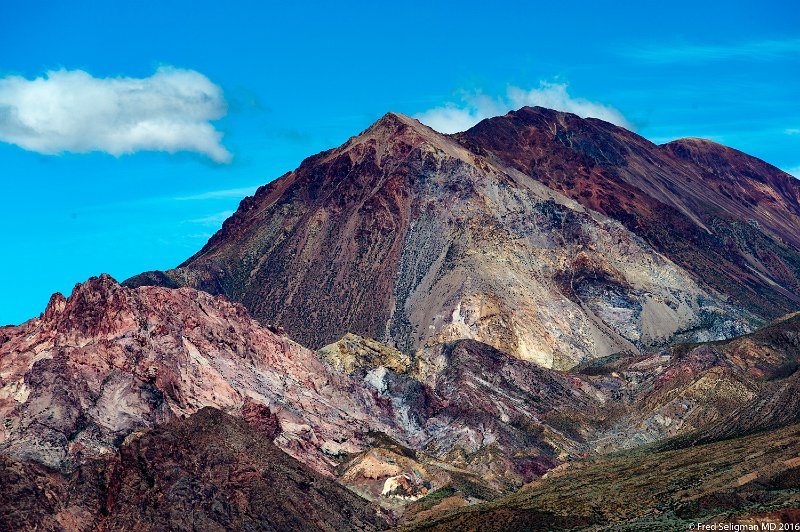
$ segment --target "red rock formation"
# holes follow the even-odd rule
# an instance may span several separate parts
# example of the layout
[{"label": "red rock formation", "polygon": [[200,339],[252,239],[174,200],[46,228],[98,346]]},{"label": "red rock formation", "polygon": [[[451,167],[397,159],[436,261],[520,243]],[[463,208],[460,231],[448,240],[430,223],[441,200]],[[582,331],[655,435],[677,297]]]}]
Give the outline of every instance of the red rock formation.
[{"label": "red rock formation", "polygon": [[358,435],[373,430],[393,432],[390,412],[382,423],[373,395],[358,382],[333,370],[312,352],[264,328],[249,317],[243,306],[191,289],[175,290],[151,287],[127,290],[105,275],[77,286],[68,300],[56,294],[41,317],[15,327],[2,328],[4,341],[0,346],[0,415],[4,422],[0,435],[0,448],[16,456],[68,469],[86,457],[109,451],[132,432],[172,418],[187,416],[208,405],[242,416],[287,451],[321,471],[328,471],[332,463],[325,453],[360,451]]},{"label": "red rock formation", "polygon": [[[76,286],[68,300],[56,294],[41,318],[1,330],[4,340],[0,347],[0,451],[70,473],[87,461],[110,454],[124,441],[157,424],[188,416],[209,405],[240,417],[282,449],[323,474],[332,475],[346,457],[368,450],[377,432],[406,446],[428,453],[431,459],[451,463],[461,475],[478,476],[493,468],[493,488],[502,491],[520,481],[534,478],[559,462],[558,455],[586,452],[588,431],[564,433],[547,429],[553,407],[583,423],[597,411],[602,401],[561,374],[516,359],[474,340],[432,347],[413,360],[374,341],[349,336],[347,347],[353,358],[340,373],[313,352],[260,326],[240,305],[190,288],[170,289],[156,287],[124,288],[106,274]],[[483,450],[492,446],[488,458]]]},{"label": "red rock formation", "polygon": [[[258,325],[240,305],[191,289],[125,288],[104,275],[77,286],[68,300],[55,295],[43,316],[16,327],[0,328],[0,414],[3,420],[0,454],[6,453],[2,474],[22,485],[26,494],[0,489],[2,500],[42,502],[38,517],[79,528],[80,517],[52,500],[53,494],[72,490],[80,504],[109,509],[116,503],[104,496],[102,505],[96,499],[112,479],[98,476],[119,447],[134,449],[150,428],[192,415],[206,406],[215,406],[242,418],[259,435],[324,475],[335,475],[365,496],[392,506],[411,503],[413,498],[379,496],[389,477],[411,474],[419,486],[454,489],[462,500],[492,497],[539,478],[554,467],[602,451],[623,449],[673,436],[706,440],[779,427],[798,419],[797,388],[798,317],[793,315],[753,334],[725,342],[679,347],[660,353],[595,361],[570,374],[537,366],[470,339],[428,346],[410,358],[379,343],[350,335],[340,345],[322,350],[325,356],[342,363],[339,372],[306,349]],[[217,481],[196,470],[199,491]],[[143,459],[160,464],[180,457],[147,454]],[[135,487],[124,500],[152,500]],[[146,484],[149,474],[128,472]]]}]

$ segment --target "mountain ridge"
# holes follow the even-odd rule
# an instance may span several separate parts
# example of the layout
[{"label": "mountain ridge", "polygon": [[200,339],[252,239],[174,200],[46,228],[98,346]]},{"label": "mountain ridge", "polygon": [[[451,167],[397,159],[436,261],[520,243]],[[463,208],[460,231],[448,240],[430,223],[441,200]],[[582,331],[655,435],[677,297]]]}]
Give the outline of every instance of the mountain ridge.
[{"label": "mountain ridge", "polygon": [[[540,108],[524,108],[519,111],[485,120],[466,132],[457,135],[461,142],[500,158],[586,206],[615,218],[658,250],[716,289],[733,296],[738,302],[768,320],[798,307],[798,238],[800,223],[800,181],[768,164],[731,148],[722,147],[723,156],[713,153],[715,163],[724,170],[734,168],[729,159],[745,170],[732,172],[733,184],[722,182],[707,168],[675,163],[692,158],[684,140],[658,146],[633,133],[612,124]],[[744,190],[745,205],[732,199]],[[766,211],[760,214],[753,208],[755,204]],[[719,190],[709,188],[709,182],[716,183]],[[764,298],[772,299],[770,307],[764,304]],[[706,147],[719,144],[700,142]],[[763,233],[760,225],[770,230]]]}]

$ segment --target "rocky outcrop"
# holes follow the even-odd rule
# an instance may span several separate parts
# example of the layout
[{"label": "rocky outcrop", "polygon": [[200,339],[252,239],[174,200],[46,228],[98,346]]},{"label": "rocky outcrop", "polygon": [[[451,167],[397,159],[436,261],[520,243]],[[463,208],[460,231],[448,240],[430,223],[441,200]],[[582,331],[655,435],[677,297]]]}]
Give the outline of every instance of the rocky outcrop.
[{"label": "rocky outcrop", "polygon": [[699,442],[708,442],[782,427],[800,421],[799,385],[800,351],[800,316],[793,314],[778,320],[756,332],[727,341],[698,344],[680,344],[653,355],[606,360],[581,370],[597,388],[616,397],[620,409],[609,415],[609,424],[597,432],[592,442],[595,452],[630,448],[679,436],[670,445],[688,445]]},{"label": "rocky outcrop", "polygon": [[[68,473],[88,462],[113,453],[122,442],[155,425],[189,416],[208,406],[234,414],[286,452],[321,473],[346,479],[354,460],[374,449],[387,449],[378,434],[417,454],[415,470],[429,469],[438,488],[456,480],[494,493],[507,491],[538,476],[567,457],[586,452],[587,429],[564,430],[564,418],[551,412],[552,408],[583,423],[598,412],[604,398],[589,385],[520,360],[476,341],[462,341],[430,347],[413,359],[379,342],[351,335],[326,350],[319,355],[253,321],[242,306],[197,290],[153,287],[126,288],[104,275],[77,286],[68,299],[56,294],[41,317],[18,326],[3,328],[0,351],[0,411],[3,421],[0,452]],[[372,479],[380,484],[412,467]]]},{"label": "rocky outcrop", "polygon": [[[678,345],[653,353],[587,361],[574,372],[557,371],[522,360],[474,339],[431,344],[410,356],[368,338],[351,335],[316,354],[252,320],[242,306],[189,288],[123,287],[106,275],[77,286],[69,298],[54,296],[41,318],[0,330],[0,406],[3,422],[0,452],[11,487],[2,494],[19,515],[30,510],[45,526],[73,528],[90,527],[76,508],[101,508],[108,516],[111,500],[103,494],[114,479],[104,476],[114,455],[130,465],[141,461],[130,453],[157,427],[191,416],[209,406],[223,410],[247,423],[247,432],[268,441],[323,476],[334,477],[364,498],[397,512],[430,512],[442,496],[450,508],[496,498],[563,466],[604,452],[623,450],[669,438],[673,447],[728,438],[755,431],[775,430],[797,420],[798,315],[789,316],[755,333],[724,342]],[[133,491],[123,497],[155,508],[151,493]],[[198,470],[186,470],[185,479],[197,477],[196,489],[216,483]],[[64,490],[74,493],[72,507],[59,505]],[[136,482],[148,484],[149,473],[139,471]],[[242,516],[235,512],[224,517],[234,524]],[[249,492],[237,496],[247,501],[256,496]],[[169,456],[158,456],[158,463],[169,463]],[[225,461],[220,471],[234,466]]]},{"label": "rocky outcrop", "polygon": [[212,406],[243,417],[288,452],[321,472],[329,472],[335,463],[331,456],[361,450],[360,436],[374,429],[396,435],[392,412],[379,405],[373,393],[357,381],[332,369],[311,351],[258,325],[242,306],[193,289],[125,288],[106,275],[77,286],[68,300],[56,294],[41,317],[16,327],[4,328],[0,354],[0,451],[69,471],[85,457],[112,451],[132,432]]},{"label": "rocky outcrop", "polygon": [[377,368],[381,366],[399,373],[405,372],[411,364],[411,358],[406,354],[394,348],[371,339],[348,333],[341,339],[318,350],[317,354],[332,365],[336,370],[348,373],[353,373],[360,370]]}]

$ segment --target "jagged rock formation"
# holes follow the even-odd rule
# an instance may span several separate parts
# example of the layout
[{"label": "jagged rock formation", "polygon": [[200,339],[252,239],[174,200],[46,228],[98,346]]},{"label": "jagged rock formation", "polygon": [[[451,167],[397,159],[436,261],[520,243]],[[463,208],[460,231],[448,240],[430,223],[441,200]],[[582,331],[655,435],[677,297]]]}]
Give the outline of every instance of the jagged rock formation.
[{"label": "jagged rock formation", "polygon": [[334,370],[311,351],[269,331],[250,318],[242,306],[192,289],[175,290],[152,287],[126,289],[105,275],[77,286],[68,300],[56,293],[42,316],[18,326],[0,329],[0,417],[4,422],[0,432],[0,451],[68,470],[86,457],[113,450],[131,432],[211,406],[242,416],[274,437],[278,446],[321,472],[329,472],[335,463],[331,456],[361,450],[360,437],[373,429],[395,434],[392,413],[379,405],[373,393],[355,380]]},{"label": "jagged rock formation", "polygon": [[588,428],[564,429],[564,420],[550,410],[585,421],[598,413],[605,397],[579,381],[517,359],[476,341],[460,341],[431,347],[412,359],[385,345],[352,335],[320,352],[333,361],[333,366],[311,351],[263,327],[249,317],[242,306],[186,287],[176,290],[157,287],[124,288],[105,275],[77,286],[68,299],[55,293],[42,316],[16,327],[0,328],[0,414],[3,424],[0,434],[0,452],[68,472],[90,459],[113,452],[127,436],[154,425],[192,414],[209,405],[239,416],[291,455],[325,475],[341,474],[341,463],[376,446],[374,434],[382,434],[399,445],[419,451],[427,462],[448,470],[447,479],[457,478],[501,493],[534,478],[567,457],[586,452]]},{"label": "jagged rock formation", "polygon": [[563,420],[552,418],[552,407],[581,420],[597,411],[603,398],[560,374],[520,361],[479,342],[461,341],[432,348],[415,358],[413,369],[409,357],[373,341],[352,336],[339,343],[337,353],[356,353],[339,372],[312,352],[258,325],[240,305],[188,288],[174,290],[156,287],[124,288],[105,275],[77,286],[68,300],[56,293],[41,317],[0,331],[0,415],[3,419],[0,452],[70,473],[86,461],[113,452],[131,433],[214,406],[241,417],[291,455],[325,475],[342,474],[341,464],[372,448],[375,432],[421,452],[437,471],[447,469],[443,484],[456,480],[486,487],[492,493],[503,492],[534,478],[570,455],[585,452],[586,430],[563,430]]},{"label": "jagged rock formation", "polygon": [[352,373],[364,368],[375,368],[382,366],[399,373],[405,372],[411,364],[411,358],[398,350],[369,338],[365,338],[348,332],[342,339],[318,350],[317,354],[331,364],[336,370],[348,373]]},{"label": "jagged rock formation", "polygon": [[800,256],[796,234],[800,233],[800,187],[793,178],[760,161],[712,143],[687,140],[660,147],[611,124],[538,108],[528,108],[484,122],[457,136],[444,136],[405,116],[390,113],[344,145],[305,160],[298,169],[265,186],[247,200],[198,254],[173,271],[146,273],[126,281],[128,285],[192,286],[242,302],[258,320],[283,325],[291,337],[315,349],[338,340],[347,332],[380,340],[408,354],[438,342],[470,337],[546,367],[567,369],[587,359],[657,348],[674,340],[697,341],[727,338],[749,331],[751,323],[799,307]]}]

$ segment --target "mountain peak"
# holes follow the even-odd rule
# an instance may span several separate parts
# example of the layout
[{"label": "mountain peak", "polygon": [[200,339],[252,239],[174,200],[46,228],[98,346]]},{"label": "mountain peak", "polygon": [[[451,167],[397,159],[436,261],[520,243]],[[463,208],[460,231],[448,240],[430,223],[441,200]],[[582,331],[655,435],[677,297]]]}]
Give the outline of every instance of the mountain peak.
[{"label": "mountain peak", "polygon": [[404,114],[391,111],[389,111],[382,116],[377,122],[380,122],[385,120],[392,121],[398,121],[406,123],[413,122],[418,123],[418,121]]},{"label": "mountain peak", "polygon": [[123,288],[113,277],[105,273],[97,277],[91,277],[85,282],[76,284],[70,296],[66,298],[60,293],[53,294],[43,314],[43,320],[55,323],[60,330],[69,331],[73,334],[90,335],[103,331],[107,332],[112,330],[116,325],[115,321],[121,314],[129,309],[129,302]]},{"label": "mountain peak", "polygon": [[[404,157],[410,147],[416,147],[427,146],[454,158],[459,159],[472,164],[474,156],[457,143],[454,139],[449,136],[436,131],[428,126],[409,116],[393,112],[388,112],[360,134],[352,138],[338,150],[333,150],[334,157],[349,152],[357,147],[371,145],[379,152],[385,155],[389,154],[393,157]],[[356,157],[361,158],[363,153]]]},{"label": "mountain peak", "polygon": [[554,124],[558,124],[562,128],[584,130],[610,130],[618,133],[624,131],[626,135],[636,135],[632,131],[603,119],[594,117],[584,117],[574,113],[540,106],[523,106],[517,110],[513,110],[505,115],[491,118],[483,121],[496,123],[510,120],[518,125],[529,126],[533,125],[550,127]]},{"label": "mountain peak", "polygon": [[437,134],[439,133],[415,119],[401,113],[387,112],[356,138],[378,135],[384,136],[386,135],[393,136],[409,129],[419,134],[428,135],[432,133]]}]

